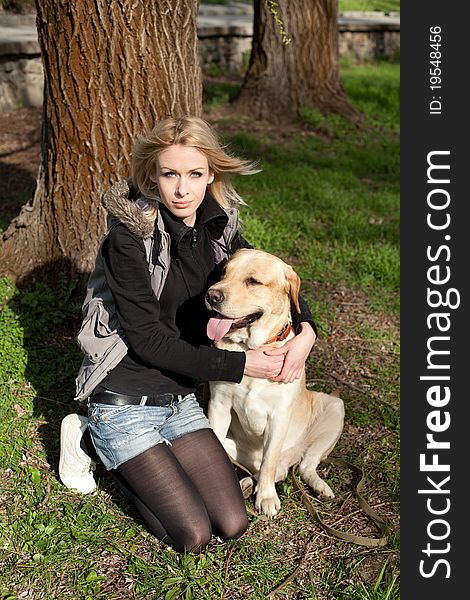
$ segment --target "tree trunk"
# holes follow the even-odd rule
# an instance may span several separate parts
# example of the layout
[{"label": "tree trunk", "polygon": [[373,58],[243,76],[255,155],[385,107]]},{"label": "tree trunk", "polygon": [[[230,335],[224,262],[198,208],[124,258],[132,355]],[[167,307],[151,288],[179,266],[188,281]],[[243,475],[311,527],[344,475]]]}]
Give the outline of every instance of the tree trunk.
[{"label": "tree trunk", "polygon": [[[298,118],[298,110],[305,107],[316,108],[325,113],[338,113],[357,123],[362,121],[362,115],[350,105],[342,87],[339,75],[338,31],[337,20],[337,0],[281,0],[277,3],[279,24],[269,9],[267,0],[254,0],[254,34],[250,63],[237,106],[242,112],[263,120],[278,122],[280,118],[290,120]],[[290,43],[283,43],[280,27],[284,28]]]},{"label": "tree trunk", "polygon": [[34,197],[21,211],[5,232],[0,250],[0,271],[19,283],[40,277],[47,271],[60,269],[81,280],[91,270],[105,223],[101,200],[102,193],[118,179],[128,176],[131,147],[136,135],[151,128],[156,120],[165,116],[183,114],[202,115],[202,82],[197,49],[197,23],[198,3],[191,0],[153,0],[149,3],[130,0],[81,0],[77,3],[66,0],[37,0],[37,24],[45,77],[45,86],[40,168]]}]

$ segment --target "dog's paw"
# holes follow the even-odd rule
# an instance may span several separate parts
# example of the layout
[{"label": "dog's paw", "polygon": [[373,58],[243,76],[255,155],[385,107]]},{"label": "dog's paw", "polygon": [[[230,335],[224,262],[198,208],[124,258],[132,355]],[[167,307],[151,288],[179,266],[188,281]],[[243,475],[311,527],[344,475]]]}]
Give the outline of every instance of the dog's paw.
[{"label": "dog's paw", "polygon": [[334,493],[328,484],[324,480],[320,478],[316,472],[312,473],[303,472],[301,474],[303,479],[307,484],[317,495],[320,499],[325,500],[329,500],[335,497]]},{"label": "dog's paw", "polygon": [[279,511],[281,506],[280,501],[276,493],[263,495],[258,492],[256,497],[255,506],[258,512],[267,516],[270,518],[274,518]]},{"label": "dog's paw", "polygon": [[254,489],[254,481],[252,477],[245,477],[240,480],[240,488],[241,488],[244,499],[248,499],[252,494]]},{"label": "dog's paw", "polygon": [[335,496],[332,490],[328,484],[319,477],[314,486],[312,486],[314,490],[318,495],[320,499],[327,500],[333,499]]}]

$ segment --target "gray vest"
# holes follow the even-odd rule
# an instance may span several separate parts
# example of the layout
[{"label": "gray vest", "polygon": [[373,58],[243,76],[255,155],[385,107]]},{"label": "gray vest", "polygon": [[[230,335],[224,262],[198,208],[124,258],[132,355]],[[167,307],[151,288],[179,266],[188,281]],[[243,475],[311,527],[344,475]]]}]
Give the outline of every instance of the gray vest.
[{"label": "gray vest", "polygon": [[[77,339],[84,356],[76,381],[76,400],[84,401],[113,368],[120,362],[127,352],[128,345],[116,314],[115,304],[104,274],[102,251],[100,245],[94,269],[88,281],[86,296],[82,308],[83,320]],[[152,258],[153,254],[154,236],[142,240],[145,247],[152,288],[157,298],[161,295],[169,269],[170,261],[170,236],[164,229],[162,218],[158,211],[157,226],[161,235],[161,243],[155,263]],[[221,237],[217,240],[211,240],[216,265],[228,258],[231,243],[238,229],[238,211],[234,209],[224,209],[229,219]],[[111,231],[111,225],[106,235]]]}]

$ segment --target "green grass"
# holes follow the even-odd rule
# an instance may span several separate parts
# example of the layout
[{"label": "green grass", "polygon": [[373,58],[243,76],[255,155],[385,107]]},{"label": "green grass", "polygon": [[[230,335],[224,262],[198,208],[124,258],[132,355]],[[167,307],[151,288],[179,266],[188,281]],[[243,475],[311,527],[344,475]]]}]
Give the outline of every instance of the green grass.
[{"label": "green grass", "polygon": [[[251,127],[223,120],[217,125],[236,152],[259,160],[264,171],[257,175],[236,180],[237,187],[249,205],[242,209],[246,237],[253,243],[290,261],[302,278],[303,294],[311,305],[321,336],[308,362],[307,374],[313,388],[325,390],[340,386],[346,409],[346,427],[334,453],[366,471],[365,497],[391,524],[389,543],[382,549],[372,550],[337,540],[324,533],[307,513],[288,478],[278,486],[283,510],[276,519],[268,522],[249,511],[250,527],[242,539],[224,544],[215,538],[203,555],[179,555],[151,536],[102,469],[97,468],[98,493],[83,497],[64,488],[58,480],[59,432],[61,418],[78,407],[73,403],[74,379],[81,357],[73,339],[80,323],[80,302],[68,281],[61,279],[52,287],[44,282],[22,293],[6,278],[0,281],[0,591],[2,600],[24,597],[52,600],[189,599],[267,599],[271,591],[281,586],[275,598],[323,600],[338,599],[395,600],[399,598],[397,557],[399,548],[398,508],[399,494],[399,345],[397,323],[399,304],[398,123],[399,65],[386,64],[357,66],[342,64],[342,80],[352,102],[366,113],[371,129],[360,131],[338,117],[325,117],[306,110],[303,125],[282,138],[277,131],[254,134]],[[360,535],[370,535],[370,522],[360,514],[349,475],[325,464],[323,475],[336,489],[338,501],[318,505],[325,522]]]},{"label": "green grass", "polygon": [[386,12],[400,12],[400,4],[399,0],[339,0],[338,4],[340,12],[369,12],[373,11]]},{"label": "green grass", "polygon": [[231,82],[219,82],[215,83],[209,82],[205,82],[203,88],[203,99],[205,110],[210,111],[233,100],[238,96],[240,89],[240,84]]}]

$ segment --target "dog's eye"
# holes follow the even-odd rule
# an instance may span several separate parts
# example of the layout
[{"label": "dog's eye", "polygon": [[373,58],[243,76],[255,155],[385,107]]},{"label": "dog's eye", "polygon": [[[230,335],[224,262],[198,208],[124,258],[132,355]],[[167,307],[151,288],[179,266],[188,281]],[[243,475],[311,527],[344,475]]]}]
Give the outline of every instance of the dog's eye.
[{"label": "dog's eye", "polygon": [[248,277],[245,281],[246,285],[251,286],[262,285],[261,282],[257,281],[256,279],[252,277]]}]

